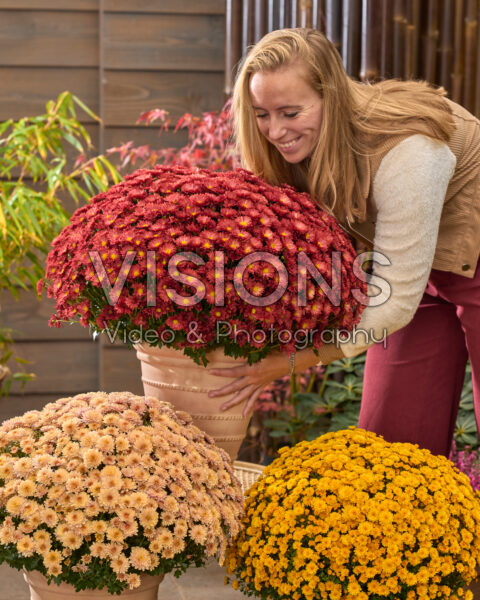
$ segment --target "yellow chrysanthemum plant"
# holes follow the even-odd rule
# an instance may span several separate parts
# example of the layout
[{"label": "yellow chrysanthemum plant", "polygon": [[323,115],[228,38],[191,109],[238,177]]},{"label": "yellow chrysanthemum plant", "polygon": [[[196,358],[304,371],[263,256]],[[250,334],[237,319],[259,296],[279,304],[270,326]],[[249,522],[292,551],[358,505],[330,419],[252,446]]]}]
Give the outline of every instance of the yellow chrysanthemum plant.
[{"label": "yellow chrysanthemum plant", "polygon": [[407,443],[389,443],[379,436],[360,429],[351,428],[322,436],[312,442],[302,442],[292,448],[281,448],[280,455],[248,492],[242,529],[227,553],[226,565],[229,576],[234,575],[233,586],[248,595],[271,600],[395,600],[472,599],[472,593],[464,589],[476,576],[480,553],[480,501],[471,487],[467,476],[461,473],[445,458]]},{"label": "yellow chrysanthemum plant", "polygon": [[174,411],[171,405],[154,398],[134,396],[128,392],[110,393],[97,392],[81,394],[48,404],[40,411],[32,411],[4,422],[0,429],[0,563],[5,561],[14,568],[40,571],[51,583],[71,583],[76,590],[105,588],[112,594],[139,586],[141,574],[156,575],[171,572],[178,576],[191,565],[202,566],[209,556],[216,556],[222,564],[228,543],[239,532],[243,503],[241,487],[234,475],[228,455],[193,424],[188,414]]}]

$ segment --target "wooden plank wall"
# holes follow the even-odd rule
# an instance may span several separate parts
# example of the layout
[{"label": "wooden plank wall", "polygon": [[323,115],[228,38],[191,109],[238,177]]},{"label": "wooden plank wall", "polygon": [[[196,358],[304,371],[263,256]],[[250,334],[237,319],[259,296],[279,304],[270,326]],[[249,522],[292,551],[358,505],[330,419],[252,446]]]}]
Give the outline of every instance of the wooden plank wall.
[{"label": "wooden plank wall", "polygon": [[346,70],[351,77],[364,81],[373,81],[386,78],[419,79],[444,87],[452,100],[461,104],[480,118],[480,0],[244,0],[226,0],[226,44],[225,93],[231,93],[237,63],[250,45],[254,44],[267,32],[286,27],[313,27],[323,32],[340,53]]},{"label": "wooden plank wall", "polygon": [[[66,89],[77,95],[103,119],[101,127],[84,114],[80,118],[86,125],[99,152],[129,140],[154,146],[179,144],[179,137],[168,133],[158,138],[157,128],[135,125],[141,112],[155,108],[167,109],[174,120],[185,112],[197,113],[221,108],[223,101],[225,4],[223,0],[121,0],[0,0],[0,121],[44,112],[45,103]],[[121,345],[92,339],[88,331],[77,325],[54,330],[46,325],[54,307],[50,301],[38,301],[33,293],[22,293],[18,302],[4,292],[0,300],[0,320],[3,325],[14,328],[17,354],[33,362],[27,367],[38,376],[22,391],[14,385],[10,399],[0,399],[0,421],[60,397],[88,390],[128,390],[141,394],[139,365],[133,352]]]}]

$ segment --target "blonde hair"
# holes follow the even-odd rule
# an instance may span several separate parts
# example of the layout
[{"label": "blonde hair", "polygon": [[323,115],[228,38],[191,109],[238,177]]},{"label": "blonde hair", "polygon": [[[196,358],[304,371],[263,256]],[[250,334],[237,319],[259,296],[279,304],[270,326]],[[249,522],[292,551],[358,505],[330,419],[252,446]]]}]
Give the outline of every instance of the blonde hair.
[{"label": "blonde hair", "polygon": [[[354,81],[346,74],[339,52],[318,30],[298,28],[277,30],[265,35],[248,53],[241,63],[234,87],[233,98],[234,121],[237,147],[245,167],[273,184],[287,183],[303,191],[308,191],[316,203],[333,214],[340,220],[364,219],[366,215],[366,199],[362,197],[357,167],[356,156],[367,156],[375,153],[388,136],[421,133],[446,143],[455,127],[451,111],[443,97],[445,93],[444,88],[436,89],[423,82],[388,80],[372,85]],[[297,164],[289,164],[274,146],[260,133],[250,99],[249,87],[251,75],[261,71],[270,71],[290,65],[299,59],[306,65],[311,86],[323,100],[323,121],[317,144],[310,158]]]}]

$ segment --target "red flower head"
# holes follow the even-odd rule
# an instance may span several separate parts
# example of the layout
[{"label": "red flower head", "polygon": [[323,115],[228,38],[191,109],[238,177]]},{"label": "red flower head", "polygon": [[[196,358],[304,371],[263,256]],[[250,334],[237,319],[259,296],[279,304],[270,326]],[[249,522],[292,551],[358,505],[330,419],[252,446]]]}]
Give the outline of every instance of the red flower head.
[{"label": "red flower head", "polygon": [[[276,334],[287,329],[293,334],[300,329],[316,329],[317,333],[311,336],[313,348],[323,344],[319,332],[328,327],[350,329],[358,322],[363,307],[352,293],[354,289],[366,294],[366,284],[355,277],[353,269],[355,254],[350,242],[333,217],[318,208],[307,194],[298,192],[289,186],[273,186],[241,169],[223,172],[177,166],[159,166],[153,169],[140,169],[75,212],[69,225],[58,236],[48,257],[45,281],[49,295],[57,300],[57,309],[51,324],[76,319],[98,331],[112,328],[120,334],[141,328],[140,333],[171,331],[168,345],[179,348],[186,347],[197,360],[205,360],[207,352],[222,345],[226,354],[247,357],[250,362],[261,359],[276,347],[291,353],[295,342],[282,342]],[[195,323],[196,340],[189,341],[188,330]],[[155,343],[149,334],[148,343]]]}]

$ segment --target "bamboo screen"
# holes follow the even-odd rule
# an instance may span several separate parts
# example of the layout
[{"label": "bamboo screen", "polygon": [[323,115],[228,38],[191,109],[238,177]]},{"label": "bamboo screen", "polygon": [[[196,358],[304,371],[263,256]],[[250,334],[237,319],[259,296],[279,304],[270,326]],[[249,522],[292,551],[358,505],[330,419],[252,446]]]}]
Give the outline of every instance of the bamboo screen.
[{"label": "bamboo screen", "polygon": [[355,79],[373,81],[386,78],[421,79],[444,87],[452,99],[480,117],[480,0],[226,0],[226,69],[225,94],[230,95],[237,64],[248,47],[256,42],[267,32],[286,27],[312,27],[320,30],[333,42],[341,54],[347,73]]}]

